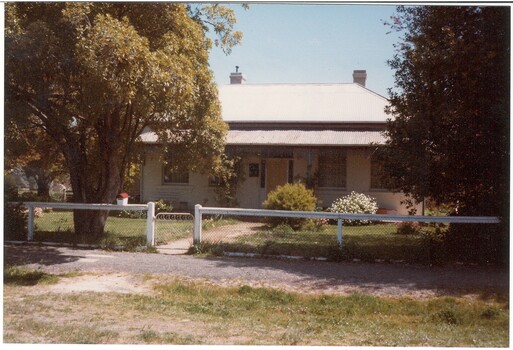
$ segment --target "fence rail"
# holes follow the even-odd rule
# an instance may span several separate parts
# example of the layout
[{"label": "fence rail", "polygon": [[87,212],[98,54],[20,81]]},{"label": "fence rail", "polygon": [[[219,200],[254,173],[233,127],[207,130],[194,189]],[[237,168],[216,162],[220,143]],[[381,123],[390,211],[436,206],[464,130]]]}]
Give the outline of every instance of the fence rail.
[{"label": "fence rail", "polygon": [[280,217],[295,218],[326,219],[337,220],[338,224],[338,240],[340,247],[342,243],[343,220],[362,220],[388,222],[412,222],[435,223],[457,223],[480,224],[499,224],[501,220],[497,217],[454,216],[423,216],[401,215],[369,214],[352,214],[342,213],[320,212],[291,211],[279,210],[229,208],[204,207],[200,205],[195,205],[195,220],[194,243],[201,243],[202,227],[201,222],[203,214],[220,215],[253,216],[256,217]]},{"label": "fence rail", "polygon": [[70,210],[95,210],[118,211],[147,211],[146,230],[146,237],[147,245],[151,246],[155,246],[154,230],[155,232],[155,205],[152,201],[147,204],[132,204],[122,205],[106,204],[84,203],[67,203],[45,202],[24,202],[20,205],[28,209],[27,241],[32,241],[34,238],[35,208],[67,209]]},{"label": "fence rail", "polygon": [[[496,217],[415,216],[364,214],[346,214],[326,212],[305,212],[274,210],[206,207],[196,204],[194,216],[187,213],[163,213],[156,216],[154,203],[121,205],[41,202],[12,203],[29,209],[24,218],[24,227],[28,228],[26,237],[28,241],[33,241],[36,227],[36,240],[57,238],[61,242],[89,243],[88,237],[76,237],[69,235],[73,230],[73,213],[67,212],[73,210],[96,210],[121,211],[109,216],[106,226],[106,236],[99,239],[100,245],[111,246],[129,245],[134,247],[151,246],[162,244],[170,245],[188,240],[190,245],[197,245],[194,249],[216,249],[216,254],[241,252],[251,254],[314,257],[332,256],[336,258],[351,259],[368,256],[370,250],[374,257],[380,255],[386,259],[417,261],[422,253],[424,261],[432,259],[431,255],[435,250],[433,243],[439,232],[445,233],[451,224],[479,224],[472,227],[471,237],[480,237],[479,246],[469,246],[468,251],[481,251],[494,244],[493,228],[502,221]],[[277,218],[280,222],[299,219],[308,219],[312,227],[292,232],[286,231],[292,227],[274,227],[269,221]],[[405,234],[401,224],[411,224],[418,229],[413,235]],[[44,208],[58,209],[36,217],[35,208]],[[369,226],[350,226],[352,220],[369,221]],[[488,226],[480,224],[493,224]]]}]

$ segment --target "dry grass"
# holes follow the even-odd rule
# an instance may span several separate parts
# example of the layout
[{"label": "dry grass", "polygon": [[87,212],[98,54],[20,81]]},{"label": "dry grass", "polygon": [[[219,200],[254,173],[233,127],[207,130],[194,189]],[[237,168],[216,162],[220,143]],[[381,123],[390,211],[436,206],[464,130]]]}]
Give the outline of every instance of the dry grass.
[{"label": "dry grass", "polygon": [[[494,297],[485,300],[476,298],[434,298],[418,300],[410,298],[384,298],[360,294],[348,295],[309,295],[265,288],[258,288],[242,285],[235,287],[224,287],[202,281],[156,276],[131,276],[133,282],[146,287],[146,292],[135,293],[92,292],[56,293],[54,286],[36,283],[30,286],[14,283],[6,285],[4,291],[4,342],[8,343],[173,344],[295,345],[409,346],[454,346],[507,347],[509,313],[507,299]],[[69,278],[77,277],[56,276],[57,282],[65,280],[71,285]]]}]

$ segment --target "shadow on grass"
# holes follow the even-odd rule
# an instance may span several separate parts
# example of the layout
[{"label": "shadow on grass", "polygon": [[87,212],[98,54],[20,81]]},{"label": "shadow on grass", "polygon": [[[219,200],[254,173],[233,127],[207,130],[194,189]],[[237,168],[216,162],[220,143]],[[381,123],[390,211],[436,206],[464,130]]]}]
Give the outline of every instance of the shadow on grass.
[{"label": "shadow on grass", "polygon": [[58,282],[58,276],[46,273],[42,271],[38,270],[32,270],[15,266],[6,266],[4,269],[4,284],[9,285],[28,286],[32,286],[40,284],[54,284]]}]

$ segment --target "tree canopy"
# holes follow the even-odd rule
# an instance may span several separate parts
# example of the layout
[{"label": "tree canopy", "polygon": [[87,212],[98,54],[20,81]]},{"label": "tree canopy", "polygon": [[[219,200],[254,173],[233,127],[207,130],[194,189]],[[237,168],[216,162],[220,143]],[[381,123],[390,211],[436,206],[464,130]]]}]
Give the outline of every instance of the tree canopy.
[{"label": "tree canopy", "polygon": [[392,117],[388,123],[385,135],[388,139],[385,146],[378,151],[377,155],[383,162],[389,187],[404,191],[418,201],[428,196],[439,203],[451,203],[458,206],[460,213],[471,215],[507,215],[509,194],[510,42],[510,7],[484,7],[421,6],[417,7],[398,7],[396,15],[388,25],[404,34],[402,40],[396,47],[396,54],[388,63],[395,71],[395,88],[390,90],[390,103],[387,111]]},{"label": "tree canopy", "polygon": [[[175,150],[176,160],[185,159],[192,170],[202,171],[218,161],[224,149],[224,138],[227,128],[220,115],[220,108],[212,73],[208,65],[208,54],[213,42],[204,35],[209,25],[213,25],[216,33],[221,39],[218,44],[226,51],[241,40],[241,34],[233,30],[234,20],[233,12],[218,5],[196,8],[194,13],[182,3],[6,3],[5,65],[6,81],[6,115],[15,123],[29,123],[43,131],[59,149],[63,156],[69,173],[75,202],[111,203],[123,188],[125,173],[136,152],[139,136],[145,128],[150,128],[158,134],[162,144]],[[102,232],[104,223],[98,213],[75,218],[75,231],[88,230],[97,234]]]}]

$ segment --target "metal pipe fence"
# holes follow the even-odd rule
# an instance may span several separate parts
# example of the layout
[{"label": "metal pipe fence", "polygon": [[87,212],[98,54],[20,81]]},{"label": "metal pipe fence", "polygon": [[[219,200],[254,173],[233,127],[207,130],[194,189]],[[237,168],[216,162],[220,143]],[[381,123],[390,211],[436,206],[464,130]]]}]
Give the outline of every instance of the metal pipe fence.
[{"label": "metal pipe fence", "polygon": [[[87,244],[97,244],[109,246],[155,246],[155,240],[155,207],[154,203],[121,205],[103,204],[67,203],[45,202],[25,202],[23,203],[5,203],[11,207],[19,207],[17,214],[24,216],[20,219],[25,222],[25,227],[19,224],[6,234],[6,238],[17,239],[23,239],[20,233],[26,234],[26,241],[44,241]],[[99,210],[109,212],[105,226],[105,234],[101,242],[94,241],[92,237],[77,237],[74,233],[74,210]],[[3,218],[11,222],[14,218]]]},{"label": "metal pipe fence", "polygon": [[[450,252],[447,248],[448,232],[450,227],[468,230],[468,236],[479,236],[481,252],[490,251],[489,256],[496,245],[494,231],[501,221],[496,217],[415,216],[363,214],[345,214],[326,212],[301,212],[268,210],[217,208],[197,206],[195,208],[194,245],[196,250],[210,250],[213,254],[263,256],[281,256],[329,260],[356,260],[397,261],[430,264],[446,257]],[[469,246],[470,252],[474,249]]]}]

